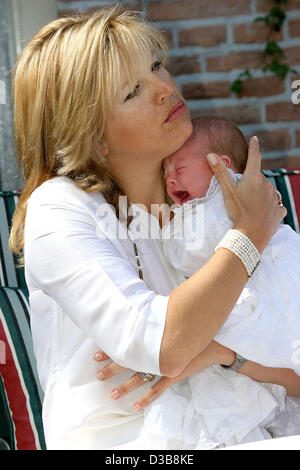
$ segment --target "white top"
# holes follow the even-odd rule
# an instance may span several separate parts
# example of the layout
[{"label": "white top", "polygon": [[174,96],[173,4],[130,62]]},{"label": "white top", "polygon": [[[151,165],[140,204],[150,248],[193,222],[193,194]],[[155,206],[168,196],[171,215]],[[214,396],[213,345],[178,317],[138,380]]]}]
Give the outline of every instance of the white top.
[{"label": "white top", "polygon": [[[100,365],[93,361],[93,355],[100,347],[115,361],[134,370],[159,374],[159,354],[164,328],[169,293],[182,280],[163,257],[157,238],[136,240],[145,282],[139,279],[135,255],[132,243],[128,238],[126,229],[117,219],[113,210],[100,194],[81,191],[69,178],[57,177],[42,184],[30,197],[27,210],[25,234],[25,257],[26,275],[30,296],[32,333],[40,380],[45,394],[43,409],[43,419],[48,449],[80,449],[143,448],[143,443],[137,443],[143,423],[143,413],[133,412],[132,405],[151,384],[147,384],[119,400],[112,400],[109,395],[111,390],[132,375],[132,371],[126,371],[109,380],[101,382],[95,377]],[[159,230],[157,219],[145,212],[143,222],[155,231]],[[274,398],[263,393],[266,405],[263,415],[275,407]],[[248,384],[253,382],[245,378]]]},{"label": "white top", "polygon": [[[97,448],[104,448],[117,445],[133,437],[116,433],[117,425],[131,421],[141,421],[142,414],[134,412],[131,407],[134,402],[145,390],[146,386],[118,401],[110,399],[109,394],[114,387],[132,375],[132,371],[125,372],[103,383],[96,379],[96,373],[100,366],[93,361],[93,355],[100,347],[116,362],[135,370],[159,374],[159,355],[164,326],[169,293],[178,282],[176,275],[162,258],[156,247],[158,240],[137,241],[144,278],[149,287],[137,275],[137,265],[132,242],[128,238],[123,226],[118,222],[112,209],[105,201],[102,195],[82,192],[69,178],[57,177],[41,185],[30,197],[27,211],[25,237],[25,255],[26,277],[30,295],[32,333],[40,380],[45,393],[43,417],[48,448],[61,448],[73,446],[72,442],[79,443],[71,436],[75,429],[93,429],[97,420]],[[157,219],[147,214],[152,219],[152,223],[158,225]],[[116,238],[115,230],[119,230],[119,239]],[[83,438],[80,445],[86,446]]]}]

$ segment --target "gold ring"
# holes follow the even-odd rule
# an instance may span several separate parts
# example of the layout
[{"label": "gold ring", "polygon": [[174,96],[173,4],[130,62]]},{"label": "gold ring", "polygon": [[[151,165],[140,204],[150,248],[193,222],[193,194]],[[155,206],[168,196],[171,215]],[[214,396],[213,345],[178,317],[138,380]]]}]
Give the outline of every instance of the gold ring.
[{"label": "gold ring", "polygon": [[152,382],[154,380],[155,376],[155,375],[148,373],[140,372],[140,375],[145,383],[148,382]]}]

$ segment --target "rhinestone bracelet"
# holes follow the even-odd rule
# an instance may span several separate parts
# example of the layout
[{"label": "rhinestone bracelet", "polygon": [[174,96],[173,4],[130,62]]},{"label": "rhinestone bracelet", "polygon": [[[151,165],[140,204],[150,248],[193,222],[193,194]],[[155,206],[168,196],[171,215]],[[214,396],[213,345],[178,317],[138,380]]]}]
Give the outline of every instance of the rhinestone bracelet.
[{"label": "rhinestone bracelet", "polygon": [[260,255],[257,249],[250,239],[246,235],[239,231],[234,229],[229,229],[215,249],[215,251],[220,248],[225,248],[231,251],[240,259],[244,266],[247,272],[249,278],[251,277],[257,268],[260,262]]}]

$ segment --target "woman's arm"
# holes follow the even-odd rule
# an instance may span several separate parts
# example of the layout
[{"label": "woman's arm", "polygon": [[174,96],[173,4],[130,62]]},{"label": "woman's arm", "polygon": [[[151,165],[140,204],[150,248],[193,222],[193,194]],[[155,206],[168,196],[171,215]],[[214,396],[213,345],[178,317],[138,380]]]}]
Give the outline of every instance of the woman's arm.
[{"label": "woman's arm", "polygon": [[265,383],[270,383],[280,385],[285,387],[288,396],[300,397],[300,377],[293,370],[284,368],[276,368],[266,367],[252,361],[248,361],[240,368],[239,373],[246,375],[252,379],[258,382]]},{"label": "woman's arm", "polygon": [[[161,395],[169,386],[178,382],[183,379],[208,367],[219,364],[230,366],[234,361],[236,356],[234,352],[213,340],[209,344],[206,348],[191,361],[178,377],[162,377],[155,383],[133,404],[133,408],[137,411],[142,409],[149,405]],[[285,387],[288,396],[300,397],[300,377],[293,371],[289,369],[266,367],[248,360],[238,372],[258,382],[265,383],[277,384]],[[129,379],[111,391],[111,399],[119,399],[136,389],[144,385],[144,381],[138,372]],[[98,376],[99,380],[107,380],[125,369],[113,362],[100,370]],[[99,352],[95,356],[95,361],[108,360],[108,356],[102,352],[102,357],[98,356]]]},{"label": "woman's arm", "polygon": [[[171,385],[178,382],[183,379],[210,366],[220,364],[228,366],[232,365],[235,361],[236,355],[233,351],[217,342],[213,340],[209,343],[207,347],[192,360],[182,372],[179,376],[173,377],[162,377],[133,405],[137,410],[147,406],[167,389]],[[132,377],[111,391],[111,398],[118,399],[122,397],[139,387],[145,384],[139,373],[135,373]],[[99,380],[106,380],[116,375],[125,369],[113,361],[99,370],[97,376]],[[110,358],[102,351],[98,351],[93,358],[98,362],[105,361]]]},{"label": "woman's arm", "polygon": [[227,250],[218,250],[208,263],[199,271],[172,292],[169,297],[165,330],[162,343],[160,357],[160,369],[162,375],[179,376],[185,368],[199,353],[205,349],[222,326],[237,300],[248,279],[245,271],[239,259]]},{"label": "woman's arm", "polygon": [[[179,376],[185,368],[200,352],[204,350],[222,326],[237,300],[248,279],[244,266],[234,254],[225,249],[219,249],[204,267],[171,292],[167,309],[166,324],[160,352],[160,370],[162,375],[173,376]],[[234,184],[220,158],[216,156],[217,165],[210,165],[221,185],[227,210],[234,223],[234,227],[247,235],[261,252],[264,248],[286,214],[286,208],[276,205],[277,197],[273,187],[260,172],[260,158],[258,143],[253,137],[249,144],[249,155],[246,170],[239,183]]]}]

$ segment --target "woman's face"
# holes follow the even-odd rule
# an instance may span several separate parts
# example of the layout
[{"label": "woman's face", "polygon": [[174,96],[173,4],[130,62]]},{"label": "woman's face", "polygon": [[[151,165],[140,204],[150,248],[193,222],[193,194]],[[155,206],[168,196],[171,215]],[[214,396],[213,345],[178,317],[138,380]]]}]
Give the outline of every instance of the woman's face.
[{"label": "woman's face", "polygon": [[192,127],[187,106],[178,88],[168,72],[155,57],[150,57],[146,69],[141,71],[137,77],[135,86],[131,90],[125,81],[115,101],[112,112],[106,123],[104,138],[108,151],[108,158],[112,163],[114,158],[118,161],[121,157],[123,162],[127,158],[133,162],[146,161],[146,159],[159,161],[179,148],[187,139],[191,135]]}]

